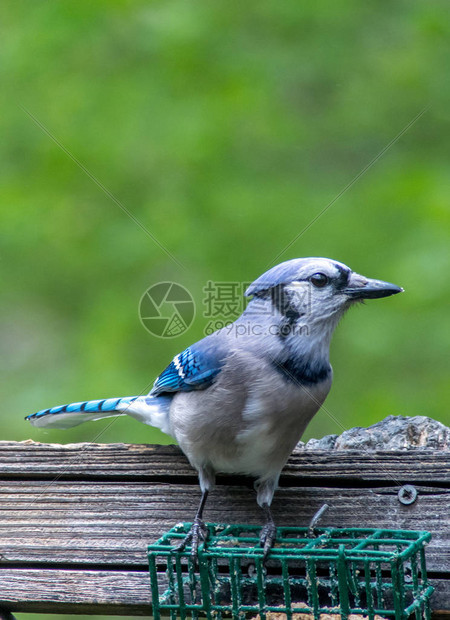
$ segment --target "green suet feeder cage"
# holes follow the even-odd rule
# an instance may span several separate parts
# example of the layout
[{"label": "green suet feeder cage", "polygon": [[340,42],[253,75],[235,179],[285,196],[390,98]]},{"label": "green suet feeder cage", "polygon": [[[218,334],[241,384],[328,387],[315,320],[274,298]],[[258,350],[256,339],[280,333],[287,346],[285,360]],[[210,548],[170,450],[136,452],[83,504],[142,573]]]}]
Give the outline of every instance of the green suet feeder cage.
[{"label": "green suet feeder cage", "polygon": [[351,613],[377,620],[376,616],[389,619],[430,618],[429,600],[434,588],[428,585],[424,549],[431,536],[428,532],[398,530],[347,528],[315,528],[313,536],[309,528],[281,527],[277,529],[277,540],[265,563],[259,541],[260,526],[207,524],[209,535],[207,542],[200,546],[197,563],[191,558],[189,545],[182,553],[174,550],[190,529],[191,523],[182,523],[173,528],[148,549],[154,619],[158,620],[162,616],[175,618],[241,619],[245,618],[306,620],[309,614],[317,620],[324,614],[338,614],[345,620]]}]

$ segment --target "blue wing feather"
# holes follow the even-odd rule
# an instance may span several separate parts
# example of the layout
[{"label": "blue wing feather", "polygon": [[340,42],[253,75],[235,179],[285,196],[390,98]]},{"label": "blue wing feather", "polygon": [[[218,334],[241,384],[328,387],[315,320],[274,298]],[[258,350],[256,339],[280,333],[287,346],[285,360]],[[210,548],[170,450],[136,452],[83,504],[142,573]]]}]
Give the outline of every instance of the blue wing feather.
[{"label": "blue wing feather", "polygon": [[[156,380],[149,396],[170,395],[179,391],[188,391],[204,389],[211,385],[222,367],[229,348],[226,342],[212,334],[178,354]],[[44,409],[25,418],[33,423],[43,418],[60,417],[54,414],[61,414],[61,419],[66,414],[80,414],[80,419],[78,423],[82,422],[84,416],[88,419],[96,419],[95,414],[112,413],[116,411],[121,411],[120,407],[128,406],[139,397],[115,398],[77,402]]]},{"label": "blue wing feather", "polygon": [[194,347],[189,347],[175,357],[165,370],[157,378],[150,394],[154,396],[161,394],[180,391],[189,391],[207,388],[212,384],[215,378],[222,368],[223,362],[217,350],[210,347],[203,347],[204,350],[194,345]]}]

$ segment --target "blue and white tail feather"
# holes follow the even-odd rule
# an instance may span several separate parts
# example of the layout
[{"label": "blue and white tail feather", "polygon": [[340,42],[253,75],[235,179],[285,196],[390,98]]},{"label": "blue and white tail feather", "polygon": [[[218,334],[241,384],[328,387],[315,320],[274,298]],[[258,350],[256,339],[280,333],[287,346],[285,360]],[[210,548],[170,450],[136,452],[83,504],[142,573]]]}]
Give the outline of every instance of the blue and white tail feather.
[{"label": "blue and white tail feather", "polygon": [[210,335],[197,345],[188,348],[174,357],[172,361],[156,380],[150,394],[146,396],[137,396],[78,402],[44,409],[25,418],[35,427],[58,428],[64,429],[76,426],[85,422],[123,415],[128,415],[146,424],[160,429],[167,434],[171,434],[169,410],[173,398],[177,392],[186,392],[205,389],[213,383],[223,364],[224,352],[221,347],[213,346],[214,341]]},{"label": "blue and white tail feather", "polygon": [[132,396],[133,397],[112,398],[77,402],[41,410],[24,418],[36,427],[57,428],[65,429],[76,426],[87,421],[93,421],[106,418],[119,416],[127,414],[143,423],[160,428],[164,432],[168,432],[168,413],[171,398],[164,397]]}]

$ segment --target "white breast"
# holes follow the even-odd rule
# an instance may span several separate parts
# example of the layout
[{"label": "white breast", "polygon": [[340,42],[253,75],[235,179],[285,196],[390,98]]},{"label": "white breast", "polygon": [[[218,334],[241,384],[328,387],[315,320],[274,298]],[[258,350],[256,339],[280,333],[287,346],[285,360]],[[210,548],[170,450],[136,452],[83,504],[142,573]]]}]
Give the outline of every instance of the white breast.
[{"label": "white breast", "polygon": [[203,391],[176,394],[170,410],[172,433],[193,465],[199,469],[208,463],[216,472],[231,473],[241,473],[259,477],[280,471],[313,416],[321,406],[331,386],[331,377],[319,384],[304,387],[285,379],[283,374],[274,371],[273,367],[261,360],[257,363],[246,354],[235,358],[228,368],[224,368],[213,386]]},{"label": "white breast", "polygon": [[236,439],[242,449],[239,467],[256,475],[260,475],[268,471],[269,466],[276,472],[282,468],[293,449],[300,439],[310,421],[318,410],[325,399],[331,386],[331,379],[318,385],[304,386],[288,382],[281,375],[275,380],[278,384],[256,390],[250,396],[243,412],[245,423],[243,430],[237,435]]}]

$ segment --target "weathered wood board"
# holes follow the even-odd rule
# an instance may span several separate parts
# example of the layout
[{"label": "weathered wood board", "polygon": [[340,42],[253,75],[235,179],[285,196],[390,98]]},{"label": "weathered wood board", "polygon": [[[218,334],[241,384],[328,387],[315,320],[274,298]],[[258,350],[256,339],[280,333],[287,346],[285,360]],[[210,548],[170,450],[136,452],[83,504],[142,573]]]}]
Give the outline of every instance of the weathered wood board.
[{"label": "weathered wood board", "polygon": [[[191,521],[200,497],[195,472],[176,446],[78,444],[65,446],[32,443],[0,442],[0,609],[19,611],[146,615],[150,613],[150,593],[145,546],[179,521]],[[433,610],[450,610],[450,452],[424,449],[406,451],[296,451],[285,468],[273,505],[274,516],[278,525],[307,525],[315,512],[325,502],[331,506],[321,520],[320,526],[358,526],[429,530],[434,536],[426,552],[429,575],[436,590],[432,603]],[[207,521],[262,523],[262,517],[256,503],[251,481],[243,478],[220,477],[216,488],[208,499],[205,515]],[[400,504],[397,494],[399,487],[407,482],[416,486],[418,497],[412,505]]]}]

